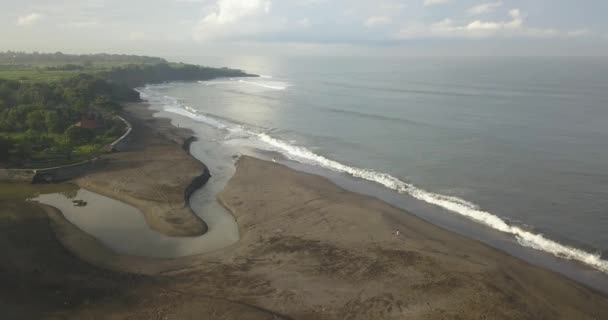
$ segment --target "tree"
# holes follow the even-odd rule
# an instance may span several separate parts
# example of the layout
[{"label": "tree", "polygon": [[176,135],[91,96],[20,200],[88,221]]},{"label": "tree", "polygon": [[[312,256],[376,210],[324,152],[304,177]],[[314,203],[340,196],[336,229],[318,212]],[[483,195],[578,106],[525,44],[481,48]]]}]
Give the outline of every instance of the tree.
[{"label": "tree", "polygon": [[9,122],[8,124],[7,117],[8,112],[6,111],[2,112],[0,112],[0,132],[7,132],[11,130],[12,128],[12,127]]},{"label": "tree", "polygon": [[29,129],[33,131],[40,132],[46,131],[46,112],[43,110],[36,110],[27,114],[26,119],[26,124]]},{"label": "tree", "polygon": [[10,126],[10,131],[23,131],[28,129],[26,122],[27,117],[28,113],[29,113],[35,109],[35,107],[28,105],[20,105],[10,109],[6,114],[5,120],[8,126]]},{"label": "tree", "polygon": [[33,148],[30,142],[26,140],[18,141],[20,142],[15,145],[15,156],[21,161],[30,158],[31,155],[33,151]]},{"label": "tree", "polygon": [[51,132],[56,133],[61,133],[64,131],[65,127],[65,122],[61,119],[56,111],[50,111],[45,113],[45,125],[47,129]]},{"label": "tree", "polygon": [[64,142],[62,142],[57,144],[53,147],[52,151],[60,155],[65,156],[67,160],[71,160],[72,158],[72,154],[74,150],[73,146],[68,143]]},{"label": "tree", "polygon": [[99,96],[94,99],[93,105],[97,110],[109,112],[117,112],[121,110],[121,106],[117,103],[111,100],[108,96],[104,95],[103,96]]},{"label": "tree", "polygon": [[10,149],[11,149],[13,145],[11,140],[1,137],[0,138],[0,162],[4,162],[8,160],[10,155]]},{"label": "tree", "polygon": [[94,131],[90,129],[76,126],[71,126],[65,131],[65,135],[69,143],[73,145],[82,145],[90,142],[94,139],[95,135]]}]

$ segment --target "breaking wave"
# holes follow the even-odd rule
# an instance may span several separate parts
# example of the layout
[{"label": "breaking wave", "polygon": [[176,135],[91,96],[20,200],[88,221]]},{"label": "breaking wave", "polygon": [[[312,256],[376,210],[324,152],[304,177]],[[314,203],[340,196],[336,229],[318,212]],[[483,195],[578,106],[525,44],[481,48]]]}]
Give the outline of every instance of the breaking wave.
[{"label": "breaking wave", "polygon": [[[231,78],[227,81],[197,81],[206,86],[218,85],[235,84],[239,83],[244,84],[252,85],[268,89],[277,90],[284,90],[288,88],[289,84],[278,81],[273,81],[259,82],[240,79],[236,80],[236,79]],[[260,76],[260,78],[264,78],[268,79],[273,77],[270,76]]]},{"label": "breaking wave", "polygon": [[221,130],[225,130],[230,133],[239,132],[255,142],[261,142],[264,147],[271,151],[279,152],[289,159],[303,163],[320,167],[334,171],[348,174],[354,177],[364,179],[381,185],[402,194],[407,194],[417,199],[460,215],[491,228],[514,236],[520,245],[538,250],[544,251],[561,258],[578,261],[608,274],[608,261],[602,259],[600,253],[592,253],[557,242],[542,235],[515,225],[511,225],[501,218],[489,212],[483,210],[471,202],[455,197],[434,193],[417,187],[389,174],[369,169],[350,166],[315,153],[308,149],[271,136],[264,132],[233,123],[225,119],[220,120],[210,115],[202,114],[191,108],[182,104],[175,98],[161,96],[160,100],[156,95],[151,95],[149,90],[143,90],[142,96],[163,103],[165,111],[183,115]]},{"label": "breaking wave", "polygon": [[257,82],[242,80],[238,80],[238,82],[248,84],[262,87],[277,90],[285,90],[287,87],[287,85],[282,85],[284,86],[278,85],[271,85]]}]

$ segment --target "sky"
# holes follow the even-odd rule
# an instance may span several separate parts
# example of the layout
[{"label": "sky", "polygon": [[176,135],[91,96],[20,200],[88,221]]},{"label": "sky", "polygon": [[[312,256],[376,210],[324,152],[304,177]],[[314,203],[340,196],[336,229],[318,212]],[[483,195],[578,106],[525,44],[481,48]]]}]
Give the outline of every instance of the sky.
[{"label": "sky", "polygon": [[260,55],[280,54],[291,55],[409,55],[415,56],[482,55],[515,55],[608,56],[608,1],[602,0],[240,0],[0,0],[0,50],[13,50],[78,53],[107,52],[175,56],[219,55],[237,51]]}]

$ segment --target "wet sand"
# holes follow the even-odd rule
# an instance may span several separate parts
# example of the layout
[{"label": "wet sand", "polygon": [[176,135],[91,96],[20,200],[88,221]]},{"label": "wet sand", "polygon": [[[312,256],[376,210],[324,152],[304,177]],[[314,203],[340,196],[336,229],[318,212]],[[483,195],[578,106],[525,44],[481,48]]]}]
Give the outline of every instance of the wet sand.
[{"label": "wet sand", "polygon": [[439,228],[376,199],[343,190],[324,178],[294,171],[284,166],[244,156],[239,162],[236,174],[220,197],[221,202],[235,215],[241,229],[241,244],[235,250],[240,258],[249,257],[248,273],[265,275],[275,293],[268,296],[270,303],[311,317],[314,312],[319,312],[319,318],[344,319],[598,319],[608,317],[608,299],[555,273],[538,268],[484,245]]},{"label": "wet sand", "polygon": [[[279,164],[244,156],[238,162],[236,172],[218,199],[235,217],[239,226],[240,240],[227,248],[202,255],[165,260],[122,256],[105,248],[99,241],[78,229],[53,208],[32,206],[27,212],[36,212],[35,230],[30,228],[31,221],[14,220],[25,208],[14,208],[0,214],[0,224],[18,232],[0,235],[0,243],[11,250],[7,257],[19,257],[24,265],[31,265],[21,276],[22,294],[13,296],[5,289],[0,289],[0,297],[15,319],[34,310],[42,310],[37,318],[96,319],[427,319],[602,319],[608,317],[608,298],[555,273],[533,266],[480,243],[444,230],[376,199],[344,190],[322,177],[295,171]],[[140,145],[143,150],[160,145],[171,162],[155,164],[147,173],[149,179],[129,181],[122,189],[131,197],[146,184],[154,185],[154,181],[174,181],[174,203],[183,205],[183,191],[197,174],[180,172],[188,166],[174,165],[181,149],[167,147],[168,140],[160,135]],[[155,153],[131,155],[126,159],[134,159],[133,167],[111,163],[92,174],[100,193],[127,202],[111,187],[115,184],[99,182],[125,176],[129,167],[134,170],[147,163]],[[59,293],[47,288],[47,278],[37,277],[39,270],[31,266],[45,264],[48,259],[60,261],[49,276],[59,287]],[[156,226],[147,221],[156,230],[189,230],[190,224],[199,225],[195,220],[180,220],[173,227],[172,220],[160,219],[168,228]],[[7,271],[6,281],[18,273],[10,259],[4,259],[0,266]],[[71,291],[67,305],[47,297]],[[76,273],[88,285],[84,288],[72,279]],[[16,248],[21,245],[30,248],[21,253]],[[62,272],[62,264],[73,268]],[[45,210],[50,220],[46,220],[41,212]],[[177,184],[174,179],[173,175],[182,177]],[[26,292],[37,292],[28,299]]]}]

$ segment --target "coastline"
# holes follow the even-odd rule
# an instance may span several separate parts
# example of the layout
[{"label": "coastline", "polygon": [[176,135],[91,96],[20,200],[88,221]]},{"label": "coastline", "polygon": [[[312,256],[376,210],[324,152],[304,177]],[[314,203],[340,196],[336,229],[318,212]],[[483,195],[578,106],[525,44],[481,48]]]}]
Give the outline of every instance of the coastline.
[{"label": "coastline", "polygon": [[[139,300],[121,303],[115,299],[96,304],[81,304],[65,312],[66,317],[77,319],[88,314],[111,315],[115,318],[149,319],[150,300],[154,302],[154,315],[186,319],[222,310],[237,318],[266,319],[385,319],[405,317],[417,319],[463,318],[522,319],[598,319],[608,315],[608,298],[558,274],[529,264],[490,247],[435,226],[377,199],[345,190],[325,178],[292,170],[282,165],[242,155],[237,164],[236,172],[217,199],[237,218],[241,240],[225,249],[197,256],[163,260],[122,256],[105,250],[102,245],[50,209],[53,231],[67,249],[91,264],[123,273],[143,274],[153,279],[136,283],[134,291]],[[127,203],[142,180],[136,179],[118,190],[103,182],[122,175],[121,170],[127,166],[118,153],[107,164],[76,182],[87,189]],[[187,129],[171,127],[168,119],[152,118],[153,112],[143,105],[129,106],[135,121],[156,125],[147,127],[153,136],[161,135],[177,144],[165,150],[173,161],[187,157],[199,162],[181,149],[192,135]],[[188,231],[189,235],[198,234],[200,223],[185,217],[173,226],[171,220],[148,217],[158,212],[149,211],[145,218],[151,228],[166,233]],[[171,200],[183,209],[185,189],[197,176],[181,177]],[[149,172],[154,179],[178,173],[165,170]],[[133,159],[138,164],[147,164],[156,153],[147,153],[147,159]],[[170,298],[165,301],[157,299],[158,290]],[[191,167],[209,173],[203,164]],[[187,216],[187,210],[179,210],[180,215]],[[130,195],[121,195],[126,190]]]}]

